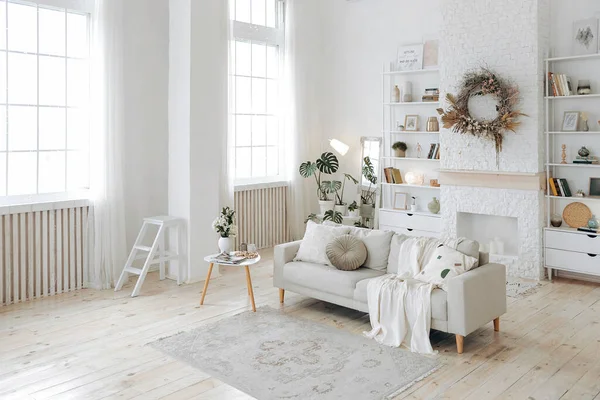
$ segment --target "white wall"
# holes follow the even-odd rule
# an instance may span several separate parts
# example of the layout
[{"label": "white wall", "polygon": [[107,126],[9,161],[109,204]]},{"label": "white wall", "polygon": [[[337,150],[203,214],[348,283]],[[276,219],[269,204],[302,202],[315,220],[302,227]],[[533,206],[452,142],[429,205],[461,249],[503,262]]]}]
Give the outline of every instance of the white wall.
[{"label": "white wall", "polygon": [[168,0],[124,0],[125,24],[124,62],[125,108],[125,159],[123,164],[125,169],[124,186],[126,222],[128,247],[131,247],[140,228],[142,217],[164,214],[167,212],[168,150],[168,113],[167,109],[169,17]]},{"label": "white wall", "polygon": [[[329,149],[327,139],[336,138],[350,145],[352,150],[344,157],[340,159],[342,171],[353,174],[357,179],[360,175],[360,136],[382,136],[382,96],[381,73],[384,65],[395,59],[398,45],[422,43],[424,39],[438,38],[441,21],[441,0],[425,0],[417,2],[409,0],[366,0],[350,2],[346,0],[328,0],[323,2],[324,21],[323,42],[324,47],[322,104],[323,120],[323,147]],[[345,198],[351,201],[355,199],[356,193],[352,188],[346,188]]]}]

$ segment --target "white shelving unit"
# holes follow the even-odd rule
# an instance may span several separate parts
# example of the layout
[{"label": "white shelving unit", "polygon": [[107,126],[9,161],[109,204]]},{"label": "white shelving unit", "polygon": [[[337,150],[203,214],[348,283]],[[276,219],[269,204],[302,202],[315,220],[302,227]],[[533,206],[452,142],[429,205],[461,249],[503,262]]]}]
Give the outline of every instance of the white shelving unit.
[{"label": "white shelving unit", "polygon": [[[440,188],[428,186],[430,179],[439,179],[439,160],[427,158],[431,143],[439,143],[439,132],[429,132],[425,130],[428,117],[439,115],[436,110],[440,105],[440,101],[428,102],[419,101],[426,88],[439,88],[439,69],[425,69],[410,71],[388,71],[384,69],[382,75],[382,115],[383,153],[380,164],[379,209],[378,221],[380,229],[387,229],[413,236],[426,236],[439,237],[441,231],[440,214],[433,214],[428,211],[427,204],[436,196],[439,200]],[[404,181],[406,172],[412,171],[424,174],[425,185],[398,184],[386,183],[383,170],[387,167],[399,168]],[[409,210],[397,210],[393,208],[394,193],[407,193],[409,200],[412,195],[417,198],[418,210],[413,212]],[[405,81],[410,81],[412,85],[413,102],[392,102],[392,91],[395,85],[401,88]],[[419,115],[418,131],[401,131],[397,129],[398,123],[404,125],[406,115]],[[391,145],[398,141],[404,142],[409,146],[406,157],[395,157]],[[421,158],[417,153],[417,144],[421,145]]]},{"label": "white shelving unit", "polygon": [[[548,181],[550,177],[566,179],[573,194],[580,190],[588,194],[590,177],[600,177],[600,165],[574,164],[572,162],[581,146],[585,146],[590,149],[593,155],[600,156],[600,132],[595,122],[600,118],[600,94],[561,96],[553,96],[547,83],[545,89],[545,106],[546,178],[547,194],[545,195],[547,211],[546,227],[544,233],[545,262],[549,278],[557,270],[600,276],[600,235],[577,231],[577,229],[569,227],[564,221],[562,227],[551,227],[550,218],[552,214],[562,215],[564,208],[571,202],[583,202],[594,212],[600,213],[600,197],[565,197],[552,195]],[[600,65],[600,53],[590,55],[546,58],[545,63],[546,77],[548,72],[561,73],[571,76],[573,84],[576,88],[578,79],[589,79],[592,83],[593,90],[600,91],[600,76],[597,72]],[[574,110],[588,113],[590,131],[561,132],[563,112]],[[561,164],[562,144],[567,146],[567,164]],[[596,71],[586,76],[577,76],[577,71]]]}]

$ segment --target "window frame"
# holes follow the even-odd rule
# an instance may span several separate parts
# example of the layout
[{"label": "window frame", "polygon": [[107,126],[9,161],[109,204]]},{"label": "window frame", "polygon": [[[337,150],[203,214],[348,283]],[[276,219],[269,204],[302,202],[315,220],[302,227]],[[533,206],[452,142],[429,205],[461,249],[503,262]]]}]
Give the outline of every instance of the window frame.
[{"label": "window frame", "polygon": [[[230,50],[228,54],[230,65],[230,81],[234,83],[237,76],[243,76],[235,74],[235,66],[230,58],[232,53],[231,44],[237,41],[243,41],[252,44],[262,44],[277,47],[278,51],[278,76],[276,80],[278,85],[278,100],[281,100],[284,56],[285,48],[285,33],[284,20],[285,0],[275,0],[277,8],[275,15],[275,27],[268,27],[235,20],[235,0],[230,0],[230,19],[231,27]],[[237,147],[246,147],[251,149],[255,146],[238,146],[235,138],[237,127],[234,122],[231,136],[233,138],[232,153],[234,158],[233,169],[233,182],[236,190],[242,190],[249,187],[265,186],[266,187],[286,182],[283,159],[284,149],[281,106],[275,114],[270,114],[265,111],[265,115],[276,115],[278,124],[278,142],[277,146],[278,160],[278,174],[273,176],[238,178],[236,174],[235,156]],[[229,111],[230,120],[235,121],[236,116],[245,113],[237,113],[236,106],[232,100],[235,99],[235,84],[230,84]]]},{"label": "window frame", "polygon": [[[91,192],[90,188],[72,189],[65,187],[65,191],[15,195],[8,195],[0,196],[0,206],[4,209],[21,205],[38,204],[48,207],[53,203],[78,200],[89,200]],[[91,69],[91,36],[92,20],[95,4],[95,0],[3,0],[7,3],[20,4],[53,10],[65,11],[69,13],[78,14],[86,16],[88,23],[88,57],[88,74]],[[37,171],[36,175],[37,185],[36,190],[39,190],[39,154],[52,151],[65,151],[65,158],[69,149],[65,142],[65,149],[48,150],[39,148],[39,134],[40,130],[39,117],[40,107],[46,107],[39,104],[39,90],[40,85],[39,78],[39,57],[46,54],[39,52],[39,43],[36,53],[17,52],[11,51],[7,48],[3,50],[7,55],[10,53],[35,54],[38,61],[37,75],[38,79],[37,83],[38,99],[37,104],[29,106],[35,107],[38,117],[37,129],[38,143],[36,150],[18,150],[12,152],[28,152],[37,154]],[[6,156],[6,179],[8,176],[8,156],[11,152],[8,147],[4,152]],[[90,137],[88,137],[88,165],[91,159]],[[51,56],[65,60],[65,64],[70,59],[78,59],[65,56]],[[65,105],[56,107],[65,109],[65,114],[71,107],[66,102]],[[65,164],[65,178],[68,173],[67,164]],[[5,106],[7,110],[11,103],[7,101]],[[67,90],[67,81],[65,76],[65,90]],[[90,178],[92,169],[88,167]],[[39,30],[39,18],[36,26]],[[91,87],[91,76],[88,82]],[[88,130],[88,136],[92,132]],[[3,102],[8,100],[4,98]]]}]

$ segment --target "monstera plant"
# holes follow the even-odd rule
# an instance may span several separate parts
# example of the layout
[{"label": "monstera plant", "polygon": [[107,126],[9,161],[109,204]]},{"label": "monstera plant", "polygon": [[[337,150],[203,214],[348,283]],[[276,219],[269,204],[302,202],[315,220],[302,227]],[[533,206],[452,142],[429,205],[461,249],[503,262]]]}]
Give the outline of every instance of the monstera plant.
[{"label": "monstera plant", "polygon": [[328,210],[332,210],[334,206],[334,201],[329,199],[329,195],[335,193],[340,189],[342,185],[341,182],[333,180],[323,180],[323,175],[330,175],[336,173],[339,168],[339,162],[336,156],[330,152],[324,152],[315,162],[307,161],[301,164],[299,168],[299,172],[302,177],[307,178],[314,177],[316,185],[316,191],[322,215]]}]

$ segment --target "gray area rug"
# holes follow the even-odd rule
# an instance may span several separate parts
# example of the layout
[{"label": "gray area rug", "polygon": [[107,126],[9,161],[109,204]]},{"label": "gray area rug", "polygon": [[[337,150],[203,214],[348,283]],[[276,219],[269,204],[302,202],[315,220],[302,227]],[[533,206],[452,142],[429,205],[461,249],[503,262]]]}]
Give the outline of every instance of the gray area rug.
[{"label": "gray area rug", "polygon": [[435,371],[440,366],[436,358],[423,356],[399,349],[379,345],[375,341],[331,327],[288,315],[268,307],[260,307],[256,313],[247,312],[223,319],[215,323],[153,342],[151,346],[173,357],[183,361],[228,384],[258,399],[359,399],[363,400],[388,398],[400,392]]},{"label": "gray area rug", "polygon": [[524,298],[536,292],[541,285],[540,283],[534,282],[528,282],[510,281],[510,280],[506,282],[506,288],[507,296],[513,298],[518,298],[516,299]]}]

